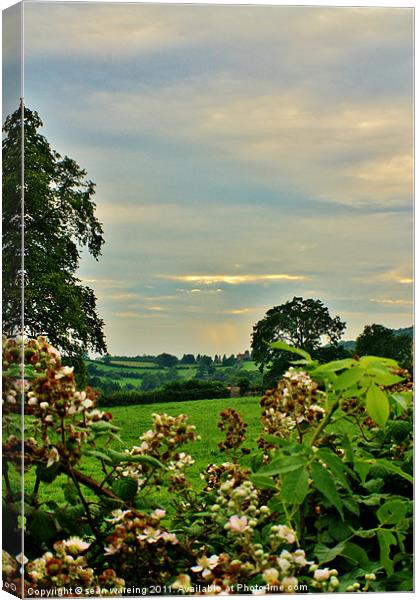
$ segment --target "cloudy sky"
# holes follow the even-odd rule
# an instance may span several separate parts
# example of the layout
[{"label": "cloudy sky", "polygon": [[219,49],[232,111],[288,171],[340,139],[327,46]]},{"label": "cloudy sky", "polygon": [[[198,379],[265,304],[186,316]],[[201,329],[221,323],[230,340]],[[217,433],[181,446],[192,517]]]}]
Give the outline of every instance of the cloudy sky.
[{"label": "cloudy sky", "polygon": [[412,324],[412,92],[413,46],[411,9],[152,5],[26,3],[25,8],[25,104],[38,111],[45,124],[44,133],[55,149],[74,158],[97,184],[97,214],[104,225],[106,244],[99,264],[85,255],[79,276],[96,291],[111,353],[126,354],[157,352],[231,353],[248,348],[252,325],[273,306],[298,296],[318,298],[347,322],[346,339],[355,338],[366,323],[378,322],[393,328]]}]

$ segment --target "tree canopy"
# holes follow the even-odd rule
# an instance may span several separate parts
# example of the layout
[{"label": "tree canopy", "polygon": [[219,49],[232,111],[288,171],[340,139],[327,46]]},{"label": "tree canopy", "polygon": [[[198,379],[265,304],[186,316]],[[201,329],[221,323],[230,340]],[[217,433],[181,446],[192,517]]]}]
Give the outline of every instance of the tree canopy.
[{"label": "tree canopy", "polygon": [[287,353],[272,349],[269,344],[275,341],[282,340],[292,346],[303,349],[313,354],[318,350],[323,342],[327,342],[332,346],[336,347],[347,325],[338,317],[331,317],[328,308],[318,299],[304,299],[300,297],[295,297],[290,301],[268,310],[265,316],[254,326],[252,336],[252,358],[259,366],[260,370],[269,365],[276,374],[281,375],[283,371],[287,367],[288,357]]},{"label": "tree canopy", "polygon": [[[3,129],[5,135],[3,141],[3,331],[10,336],[21,332],[21,281],[24,285],[24,333],[31,337],[43,334],[67,356],[79,356],[84,352],[90,350],[102,353],[107,350],[103,330],[104,322],[98,316],[94,292],[76,276],[82,249],[86,248],[95,259],[99,258],[104,241],[102,227],[95,215],[96,206],[93,200],[96,185],[86,177],[87,173],[71,158],[58,154],[38,130],[44,125],[36,112],[24,107],[24,206],[22,206],[21,164],[22,154],[22,106],[6,119]],[[24,226],[24,272],[21,267],[22,251],[21,237],[22,215]]]},{"label": "tree canopy", "polygon": [[358,337],[356,341],[356,353],[361,356],[366,355],[375,355],[393,359],[398,361],[403,366],[411,370],[412,368],[412,337],[406,333],[399,333],[380,324],[374,324],[370,325],[366,325],[363,331]]}]

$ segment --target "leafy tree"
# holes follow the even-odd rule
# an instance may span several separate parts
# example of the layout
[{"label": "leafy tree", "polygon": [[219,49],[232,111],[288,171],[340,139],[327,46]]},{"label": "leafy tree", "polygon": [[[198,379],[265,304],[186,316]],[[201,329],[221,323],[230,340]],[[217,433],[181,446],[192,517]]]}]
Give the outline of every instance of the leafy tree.
[{"label": "leafy tree", "polygon": [[322,342],[326,339],[332,347],[337,347],[339,341],[346,326],[338,316],[333,318],[320,300],[314,299],[304,299],[300,297],[295,297],[290,301],[268,310],[264,318],[257,322],[253,329],[252,338],[252,357],[262,372],[266,366],[270,366],[269,376],[265,383],[270,384],[287,369],[292,357],[287,353],[272,349],[269,344],[276,341],[282,340],[290,345],[307,351],[316,356],[316,351],[320,349]]},{"label": "leafy tree", "polygon": [[366,355],[375,355],[396,360],[405,368],[412,369],[412,338],[406,333],[400,334],[380,324],[374,324],[370,325],[366,325],[363,331],[358,337],[356,341],[356,353],[361,356]]},{"label": "leafy tree", "polygon": [[180,359],[180,364],[194,364],[196,363],[195,358],[193,354],[184,354],[181,360]]},{"label": "leafy tree", "polygon": [[42,122],[37,113],[24,107],[24,174],[25,178],[24,201],[24,272],[21,263],[22,186],[21,178],[22,106],[6,119],[4,126],[3,155],[3,331],[9,336],[21,333],[21,283],[24,283],[24,333],[30,337],[43,334],[68,357],[79,357],[88,350],[102,353],[106,351],[102,320],[98,317],[94,292],[76,277],[82,249],[86,248],[95,259],[99,258],[104,241],[102,227],[95,215],[95,184],[86,178],[86,171],[80,168],[75,161],[54,151],[45,137],[38,132]]},{"label": "leafy tree", "polygon": [[178,362],[178,358],[175,356],[167,353],[163,353],[159,355],[158,355],[156,359],[157,364],[161,367],[171,367],[175,366]]}]

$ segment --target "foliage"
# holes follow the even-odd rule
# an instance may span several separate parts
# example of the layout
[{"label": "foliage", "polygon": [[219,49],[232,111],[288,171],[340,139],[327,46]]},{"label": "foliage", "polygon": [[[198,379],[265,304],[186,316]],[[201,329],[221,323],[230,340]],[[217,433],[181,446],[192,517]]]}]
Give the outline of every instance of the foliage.
[{"label": "foliage", "polygon": [[364,330],[358,337],[356,341],[356,353],[359,355],[378,355],[396,360],[403,366],[411,370],[413,365],[412,348],[413,342],[412,337],[407,333],[398,333],[398,332],[378,324],[366,325]]},{"label": "foliage", "polygon": [[25,199],[25,268],[23,278],[21,268],[21,248],[22,192],[20,174],[21,158],[22,106],[5,120],[3,146],[3,330],[8,336],[21,333],[21,313],[15,309],[21,305],[21,283],[25,286],[24,310],[25,318],[25,334],[33,336],[40,332],[46,334],[54,345],[69,356],[79,356],[89,349],[100,353],[106,351],[102,320],[97,316],[96,299],[92,289],[83,285],[75,275],[79,264],[81,249],[86,248],[95,259],[99,258],[103,244],[102,227],[95,215],[95,184],[86,178],[86,173],[75,161],[52,150],[46,138],[39,133],[42,122],[36,112],[24,107]]},{"label": "foliage", "polygon": [[[139,444],[120,452],[109,445],[118,434],[110,413],[97,410],[93,390],[77,391],[71,368],[62,366],[58,353],[42,338],[24,342],[25,380],[23,390],[19,376],[22,342],[4,339],[4,397],[5,517],[17,533],[24,524],[28,562],[24,567],[26,586],[48,589],[74,581],[108,596],[110,589],[139,584],[147,592],[160,585],[158,593],[245,593],[253,591],[392,591],[412,589],[411,531],[412,527],[412,399],[407,374],[393,360],[369,356],[320,364],[306,352],[277,341],[278,347],[299,355],[295,365],[261,401],[263,432],[259,451],[252,456],[250,469],[243,466],[238,452],[245,427],[241,417],[232,411],[223,415],[233,460],[206,466],[201,489],[193,488],[188,477],[194,457],[183,449],[197,439],[197,432],[186,415],[153,414],[151,428],[140,435]],[[25,399],[25,469],[36,473],[34,490],[25,489],[25,518],[20,520],[20,491],[12,472],[20,472],[19,412],[21,391]],[[40,502],[40,488],[51,489],[59,473],[66,475],[65,503]],[[19,579],[19,565],[6,546],[4,577],[7,584]],[[101,480],[86,475],[86,461],[96,461],[102,474]],[[164,499],[156,506],[152,491],[165,488]]]},{"label": "foliage", "polygon": [[115,406],[142,404],[150,404],[166,402],[174,402],[182,400],[195,400],[211,398],[226,398],[230,396],[230,391],[220,382],[202,381],[196,379],[182,382],[172,382],[160,388],[149,391],[140,391],[117,392],[101,399],[101,404],[108,407]]},{"label": "foliage", "polygon": [[345,328],[345,323],[338,317],[331,317],[327,308],[319,300],[294,297],[291,301],[268,310],[264,318],[257,322],[253,329],[252,340],[252,359],[259,365],[261,372],[266,366],[270,366],[271,383],[280,377],[289,365],[293,358],[289,351],[280,353],[270,343],[280,340],[292,346],[303,349],[312,353],[320,348],[322,340],[326,338],[332,347],[336,348]]}]

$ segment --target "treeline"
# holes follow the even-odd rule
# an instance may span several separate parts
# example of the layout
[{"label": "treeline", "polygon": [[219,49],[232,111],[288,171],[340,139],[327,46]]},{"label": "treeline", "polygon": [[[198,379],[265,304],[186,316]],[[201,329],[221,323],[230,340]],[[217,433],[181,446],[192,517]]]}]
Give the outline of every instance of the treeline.
[{"label": "treeline", "polygon": [[230,397],[230,391],[222,382],[208,382],[197,380],[192,380],[183,382],[174,382],[166,385],[161,388],[146,392],[138,391],[122,391],[107,395],[100,396],[100,406],[106,407],[119,406],[143,405],[148,404],[209,399],[226,398]]},{"label": "treeline", "polygon": [[116,355],[112,356],[108,354],[102,358],[102,363],[114,366],[112,362],[136,362],[145,364],[152,363],[160,367],[166,367],[168,368],[179,365],[208,366],[212,365],[223,366],[235,366],[243,361],[252,360],[249,351],[245,351],[243,354],[219,355],[217,354],[213,357],[207,355],[195,354],[184,354],[180,360],[176,355],[166,353],[162,353],[158,355],[145,355],[132,357]]}]

